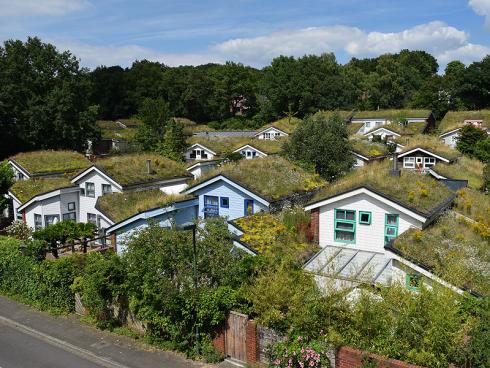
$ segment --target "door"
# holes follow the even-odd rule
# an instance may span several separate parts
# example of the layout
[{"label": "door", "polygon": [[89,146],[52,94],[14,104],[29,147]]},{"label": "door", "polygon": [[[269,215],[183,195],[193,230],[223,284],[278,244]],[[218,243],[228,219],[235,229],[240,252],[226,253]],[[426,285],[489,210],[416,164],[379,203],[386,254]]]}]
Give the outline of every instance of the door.
[{"label": "door", "polygon": [[250,199],[245,199],[244,202],[244,216],[248,216],[253,214],[254,212],[254,201]]},{"label": "door", "polygon": [[205,194],[204,199],[204,218],[216,217],[219,216],[219,200],[217,196],[206,196]]},{"label": "door", "polygon": [[416,157],[416,169],[420,170],[421,168],[422,170],[423,164],[423,157]]},{"label": "door", "polygon": [[229,315],[226,322],[225,335],[225,349],[226,355],[232,358],[242,362],[246,362],[247,358],[246,349],[246,329],[248,318],[246,315],[231,311]]}]

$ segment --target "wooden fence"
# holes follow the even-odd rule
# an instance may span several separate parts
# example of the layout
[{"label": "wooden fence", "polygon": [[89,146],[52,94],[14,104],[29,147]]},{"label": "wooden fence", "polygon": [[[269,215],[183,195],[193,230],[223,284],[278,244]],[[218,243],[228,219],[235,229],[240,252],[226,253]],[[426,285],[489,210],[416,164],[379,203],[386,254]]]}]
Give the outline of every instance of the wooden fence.
[{"label": "wooden fence", "polygon": [[77,253],[85,254],[90,252],[99,251],[105,251],[109,249],[115,249],[116,244],[115,233],[109,236],[105,235],[93,238],[85,238],[77,239],[69,243],[61,245],[54,247],[49,247],[47,251],[47,259],[50,253],[53,258],[57,258]]}]

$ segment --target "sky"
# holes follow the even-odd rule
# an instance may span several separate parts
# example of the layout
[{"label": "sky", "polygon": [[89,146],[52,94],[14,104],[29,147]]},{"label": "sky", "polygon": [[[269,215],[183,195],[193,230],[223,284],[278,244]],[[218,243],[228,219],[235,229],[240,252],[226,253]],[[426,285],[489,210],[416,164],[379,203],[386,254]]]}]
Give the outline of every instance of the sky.
[{"label": "sky", "polygon": [[490,52],[490,0],[243,0],[138,0],[0,0],[0,42],[10,39],[26,40],[28,36],[36,36],[57,46],[58,50],[69,50],[81,61],[81,65],[90,68],[113,65],[130,66],[133,61],[145,59],[164,63],[171,66],[184,65],[196,65],[212,62],[222,63],[228,60],[263,68],[276,56],[285,55],[298,57],[309,54],[335,53],[339,62],[346,63],[353,57],[371,57],[386,53],[395,53],[403,49],[424,50],[436,57],[442,69],[449,61],[460,60],[466,64],[480,60]]}]

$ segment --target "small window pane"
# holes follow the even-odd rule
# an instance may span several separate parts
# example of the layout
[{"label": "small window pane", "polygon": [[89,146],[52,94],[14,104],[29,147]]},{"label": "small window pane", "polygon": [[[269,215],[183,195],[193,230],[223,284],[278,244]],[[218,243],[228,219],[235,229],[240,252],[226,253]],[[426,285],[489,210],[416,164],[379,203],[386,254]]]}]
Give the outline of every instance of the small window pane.
[{"label": "small window pane", "polygon": [[345,211],[341,210],[337,210],[336,213],[336,218],[339,219],[345,219]]},{"label": "small window pane", "polygon": [[369,224],[371,222],[370,217],[371,217],[370,213],[361,213],[360,216],[360,223]]},{"label": "small window pane", "polygon": [[387,224],[390,225],[396,225],[398,221],[398,215],[387,215]]},{"label": "small window pane", "polygon": [[355,220],[355,212],[353,211],[346,211],[346,219],[349,220]]},{"label": "small window pane", "polygon": [[353,230],[354,228],[354,224],[350,223],[342,222],[338,222],[336,227],[339,229]]},{"label": "small window pane", "polygon": [[392,227],[387,227],[386,231],[386,235],[391,236],[396,236],[396,228]]},{"label": "small window pane", "polygon": [[339,230],[336,230],[336,238],[337,240],[352,241],[354,240],[354,233],[352,232],[343,231]]}]

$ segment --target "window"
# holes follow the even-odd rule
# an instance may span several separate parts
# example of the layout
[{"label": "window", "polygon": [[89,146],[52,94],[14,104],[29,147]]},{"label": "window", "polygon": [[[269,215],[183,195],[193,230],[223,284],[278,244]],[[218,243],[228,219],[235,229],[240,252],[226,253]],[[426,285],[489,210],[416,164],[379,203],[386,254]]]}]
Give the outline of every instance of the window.
[{"label": "window", "polygon": [[80,196],[85,196],[85,189],[84,188],[80,188]]},{"label": "window", "polygon": [[67,205],[68,210],[70,211],[74,211],[75,209],[75,202],[69,202]]},{"label": "window", "polygon": [[34,225],[35,231],[42,229],[42,216],[38,214],[34,214]]},{"label": "window", "polygon": [[207,153],[203,150],[201,150],[200,153],[201,158],[203,159],[207,159],[208,157]]},{"label": "window", "polygon": [[244,215],[247,216],[252,215],[254,212],[254,201],[251,199],[245,199],[244,202]]},{"label": "window", "polygon": [[275,135],[275,138],[279,138],[281,135],[281,133],[277,132],[273,135]]},{"label": "window", "polygon": [[220,197],[220,206],[223,208],[229,208],[229,198],[227,197]]},{"label": "window", "polygon": [[382,122],[378,121],[376,123],[375,121],[375,126],[377,126],[377,127],[382,125]]},{"label": "window", "polygon": [[216,217],[219,216],[219,209],[218,204],[219,202],[218,197],[214,196],[204,196],[204,218]]},{"label": "window", "polygon": [[370,122],[365,122],[365,127],[366,129],[370,128],[371,124]]},{"label": "window", "polygon": [[46,215],[44,216],[45,226],[48,226],[57,223],[59,220],[59,215]]},{"label": "window", "polygon": [[424,160],[424,168],[431,167],[435,165],[436,163],[436,159],[432,157],[425,157]]},{"label": "window", "polygon": [[269,140],[271,139],[271,133],[265,133],[263,134],[264,138],[264,139]]},{"label": "window", "polygon": [[399,216],[396,214],[386,214],[385,217],[385,245],[389,244],[391,240],[397,237],[398,233],[398,220]]},{"label": "window", "polygon": [[85,193],[87,197],[95,197],[95,184],[90,182],[86,182],[85,185]]},{"label": "window", "polygon": [[87,213],[87,222],[90,223],[97,225],[97,218],[96,214],[91,213]]},{"label": "window", "polygon": [[348,243],[355,243],[355,232],[356,224],[355,211],[351,210],[335,209],[334,224],[334,240],[339,242]]},{"label": "window", "polygon": [[406,285],[407,289],[414,291],[420,291],[421,281],[420,275],[416,274],[407,274],[406,277]]},{"label": "window", "polygon": [[415,168],[415,158],[413,157],[404,157],[404,168]]},{"label": "window", "polygon": [[70,212],[62,215],[63,222],[64,221],[76,221],[76,213],[74,212]]},{"label": "window", "polygon": [[111,194],[112,192],[112,188],[110,184],[102,184],[102,195]]},{"label": "window", "polygon": [[359,224],[370,225],[371,223],[371,212],[360,211],[359,214]]}]

